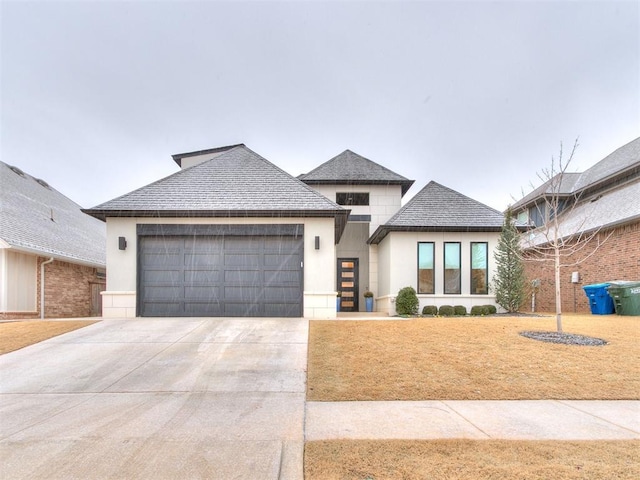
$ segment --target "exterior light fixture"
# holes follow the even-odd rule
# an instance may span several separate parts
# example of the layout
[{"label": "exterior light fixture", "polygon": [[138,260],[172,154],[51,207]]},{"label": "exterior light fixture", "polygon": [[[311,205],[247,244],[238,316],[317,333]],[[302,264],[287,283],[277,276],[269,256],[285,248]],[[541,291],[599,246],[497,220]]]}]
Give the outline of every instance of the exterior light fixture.
[{"label": "exterior light fixture", "polygon": [[119,238],[118,236],[118,242],[119,250],[126,250],[127,243],[125,237],[120,236]]},{"label": "exterior light fixture", "polygon": [[318,250],[320,249],[320,238],[319,236],[315,236],[315,249]]}]

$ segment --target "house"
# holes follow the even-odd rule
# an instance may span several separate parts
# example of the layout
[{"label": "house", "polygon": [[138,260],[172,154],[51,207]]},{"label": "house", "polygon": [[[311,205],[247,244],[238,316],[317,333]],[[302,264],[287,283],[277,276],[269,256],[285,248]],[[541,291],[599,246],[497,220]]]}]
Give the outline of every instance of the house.
[{"label": "house", "polygon": [[566,173],[560,177],[554,177],[513,205],[512,210],[520,222],[529,225],[529,230],[524,234],[523,243],[528,260],[525,264],[528,279],[535,285],[535,307],[537,311],[555,311],[555,285],[553,265],[548,262],[540,262],[539,247],[544,246],[547,240],[544,234],[544,225],[556,213],[548,211],[548,200],[555,195],[559,198],[558,227],[558,237],[569,242],[580,237],[583,241],[580,250],[564,258],[562,263],[569,265],[561,270],[562,311],[584,313],[590,311],[589,303],[582,290],[581,286],[615,280],[640,280],[640,137],[618,149],[582,173]]},{"label": "house", "polygon": [[84,317],[101,314],[100,293],[105,284],[105,258],[106,230],[103,223],[81,212],[81,207],[57,191],[43,180],[33,177],[17,167],[0,162],[0,277],[0,319]]},{"label": "house", "polygon": [[[364,310],[363,293],[368,289],[375,294],[380,312],[395,314],[393,302],[399,288],[409,285],[421,287],[421,303],[480,304],[495,303],[487,288],[493,268],[491,256],[502,222],[502,214],[433,182],[403,207],[400,202],[414,182],[352,151],[345,151],[306,174],[293,177],[241,144],[174,155],[181,170],[163,179],[86,211],[107,224],[107,289],[103,294],[103,316],[108,317],[160,316],[276,316],[330,318],[336,315],[336,291],[341,292],[341,308],[346,311]],[[420,208],[430,208],[429,214],[417,214]],[[431,287],[427,285],[430,267],[432,271]]]}]

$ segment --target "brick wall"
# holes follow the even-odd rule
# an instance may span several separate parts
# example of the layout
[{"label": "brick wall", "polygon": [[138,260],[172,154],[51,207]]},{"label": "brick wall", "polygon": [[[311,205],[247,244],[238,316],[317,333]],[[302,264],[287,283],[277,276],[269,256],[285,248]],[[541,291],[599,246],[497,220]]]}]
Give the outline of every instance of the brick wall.
[{"label": "brick wall", "polygon": [[[104,285],[104,280],[96,278],[96,268],[54,260],[54,262],[45,265],[45,318],[55,318],[86,317],[91,316],[91,283],[97,283]],[[40,310],[40,264],[48,259],[39,257],[38,264],[37,306]]]},{"label": "brick wall", "polygon": [[[640,280],[640,222],[627,225],[598,233],[600,238],[604,238],[611,233],[611,235],[590,258],[581,264],[561,269],[561,283],[562,311],[566,313],[589,313],[590,309],[588,300],[582,288],[585,285],[600,283],[615,280]],[[555,290],[553,261],[545,262],[525,261],[525,269],[528,280],[541,279],[540,287],[536,295],[536,312],[555,312]],[[584,256],[584,252],[591,252],[598,239],[594,239],[581,253],[568,258],[564,263],[571,263]],[[571,284],[571,273],[577,271],[580,275],[580,284]],[[531,295],[520,310],[525,311],[531,311]]]}]

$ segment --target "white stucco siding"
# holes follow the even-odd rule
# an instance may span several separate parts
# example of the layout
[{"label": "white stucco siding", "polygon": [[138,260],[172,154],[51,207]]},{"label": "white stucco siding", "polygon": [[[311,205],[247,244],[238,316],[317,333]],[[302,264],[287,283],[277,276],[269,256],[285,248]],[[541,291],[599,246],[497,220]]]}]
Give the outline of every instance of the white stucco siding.
[{"label": "white stucco siding", "polygon": [[351,210],[351,215],[371,215],[371,221],[369,227],[369,235],[373,234],[377,227],[387,222],[401,207],[401,198],[402,200],[401,186],[397,185],[311,185],[311,187],[332,201],[336,201],[336,192],[362,192],[369,193],[369,206],[350,205],[344,207]]},{"label": "white stucco siding", "polygon": [[[494,304],[495,298],[491,291],[486,295],[471,295],[471,242],[488,242],[488,272],[490,285],[496,270],[494,253],[499,237],[499,232],[479,233],[440,232],[436,233],[392,232],[379,244],[379,296],[395,297],[400,289],[407,286],[413,286],[417,291],[418,273],[418,242],[433,242],[435,249],[435,293],[419,295],[421,309],[425,305],[463,305],[469,308],[474,305]],[[444,242],[461,242],[461,294],[444,295]],[[388,302],[392,309],[392,300]],[[386,313],[395,314],[394,310]]]},{"label": "white stucco siding", "polygon": [[[137,286],[137,224],[169,224],[204,225],[208,224],[227,225],[262,224],[304,224],[304,278],[305,316],[327,318],[335,314],[335,280],[336,274],[335,257],[335,223],[333,218],[164,218],[114,218],[107,218],[107,289],[103,294],[103,317],[134,317]],[[307,296],[322,297],[320,305],[316,310],[306,311]],[[126,250],[119,250],[118,236],[125,237],[127,244]],[[320,236],[320,250],[315,249],[315,236]]]}]

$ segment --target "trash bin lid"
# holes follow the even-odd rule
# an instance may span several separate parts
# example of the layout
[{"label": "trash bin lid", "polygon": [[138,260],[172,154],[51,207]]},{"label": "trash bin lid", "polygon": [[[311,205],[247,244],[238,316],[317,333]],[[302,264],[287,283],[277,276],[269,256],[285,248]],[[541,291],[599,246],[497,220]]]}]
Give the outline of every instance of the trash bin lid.
[{"label": "trash bin lid", "polygon": [[608,283],[610,283],[610,287],[609,288],[613,287],[616,288],[624,288],[631,287],[640,286],[640,281],[624,281],[620,280],[618,281],[612,281]]},{"label": "trash bin lid", "polygon": [[587,285],[583,286],[583,289],[603,289],[609,286],[610,284],[610,282],[605,282],[607,283],[603,283]]}]

